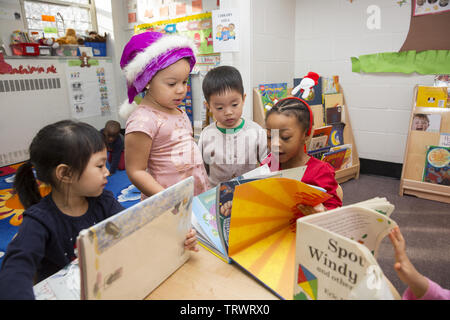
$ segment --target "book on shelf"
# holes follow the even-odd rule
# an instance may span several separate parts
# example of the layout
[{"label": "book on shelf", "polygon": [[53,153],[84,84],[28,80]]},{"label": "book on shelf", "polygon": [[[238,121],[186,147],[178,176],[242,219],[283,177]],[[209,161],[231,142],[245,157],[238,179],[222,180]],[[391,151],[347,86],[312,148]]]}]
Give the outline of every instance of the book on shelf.
[{"label": "book on shelf", "polygon": [[305,166],[272,172],[266,164],[232,180],[220,183],[219,185],[205,192],[194,197],[192,208],[193,212],[192,217],[192,224],[196,231],[199,244],[226,262],[231,262],[228,255],[229,239],[229,229],[233,204],[234,194],[236,186],[257,180],[272,177],[283,177],[294,180],[300,181],[307,167]]},{"label": "book on shelf", "polygon": [[399,298],[398,293],[392,290],[376,259],[381,241],[397,224],[389,217],[395,207],[384,198],[374,198],[369,200],[301,218],[296,221],[295,276],[291,283],[293,290],[293,299],[300,300],[332,300],[336,299],[379,300],[386,300]]},{"label": "book on shelf", "polygon": [[329,145],[329,140],[332,129],[332,125],[328,125],[317,128],[314,128],[313,131],[312,135],[307,148],[308,151],[313,151],[321,149]]},{"label": "book on shelf", "polygon": [[450,133],[440,133],[439,144],[439,146],[448,147],[450,147]]},{"label": "book on shelf", "polygon": [[277,102],[282,99],[287,97],[287,83],[273,83],[269,84],[262,84],[258,86],[259,91],[261,95],[262,103],[265,111],[267,111]]},{"label": "book on shelf", "polygon": [[[318,105],[322,104],[322,77],[319,77],[317,81],[318,83],[312,87],[307,97],[303,97],[303,91],[298,91],[295,95],[295,96],[304,100],[311,106],[314,105]],[[303,78],[294,78],[293,83],[293,88],[297,87],[299,85]]]},{"label": "book on shelf", "polygon": [[416,107],[436,107],[443,108],[447,107],[448,92],[446,87],[422,86],[418,86],[417,92],[416,103]]},{"label": "book on shelf", "polygon": [[193,177],[190,177],[138,203],[91,227],[80,232],[77,238],[77,251],[78,258],[60,271],[34,286],[35,299],[143,299],[190,258],[190,251],[185,250],[183,243],[191,226],[192,201],[194,189]]},{"label": "book on shelf", "polygon": [[331,147],[329,145],[322,148],[316,150],[308,151],[308,155],[314,157],[319,160],[321,160],[323,155],[328,152],[329,152]]},{"label": "book on shelf", "polygon": [[329,163],[335,170],[336,171],[340,169],[341,169],[343,163],[346,155],[347,154],[347,150],[342,148],[343,149],[339,149],[331,151],[330,147],[330,151],[323,154],[321,160],[321,161]]},{"label": "book on shelf", "polygon": [[422,181],[432,183],[443,185],[450,186],[450,147],[440,146],[432,146],[427,147],[425,162]]},{"label": "book on shelf", "polygon": [[340,90],[339,85],[339,76],[335,75],[337,76],[327,77],[322,77],[322,95],[331,94],[339,93]]},{"label": "book on shelf", "polygon": [[344,133],[345,123],[341,122],[337,123],[333,123],[330,135],[329,144],[331,147],[338,146],[344,144]]}]

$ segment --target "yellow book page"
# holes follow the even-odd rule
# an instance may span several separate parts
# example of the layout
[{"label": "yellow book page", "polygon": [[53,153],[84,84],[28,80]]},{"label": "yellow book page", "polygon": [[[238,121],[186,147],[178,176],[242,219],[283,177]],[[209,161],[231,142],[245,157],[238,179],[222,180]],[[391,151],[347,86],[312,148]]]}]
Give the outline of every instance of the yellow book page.
[{"label": "yellow book page", "polygon": [[294,275],[295,243],[295,222],[301,214],[297,207],[298,203],[314,206],[332,197],[321,191],[296,180],[284,178],[268,178],[250,182],[237,186],[234,195],[231,218],[229,238],[229,256],[282,297],[286,299],[291,299],[293,295],[292,283]]}]

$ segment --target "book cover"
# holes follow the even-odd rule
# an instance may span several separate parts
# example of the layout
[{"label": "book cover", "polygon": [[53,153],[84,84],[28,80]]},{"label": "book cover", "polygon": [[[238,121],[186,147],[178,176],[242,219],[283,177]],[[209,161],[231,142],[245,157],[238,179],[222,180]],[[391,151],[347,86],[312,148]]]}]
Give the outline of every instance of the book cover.
[{"label": "book cover", "polygon": [[273,83],[271,84],[262,84],[258,87],[260,92],[263,106],[265,111],[269,110],[275,103],[284,98],[287,97],[287,83]]},{"label": "book cover", "polygon": [[323,202],[330,198],[329,194],[299,181],[286,178],[268,178],[250,182],[237,186],[234,195],[230,226],[229,245],[229,255],[232,260],[270,289],[278,296],[284,299],[293,299],[293,286],[295,251],[295,221],[303,213],[297,208],[299,204],[314,206]]},{"label": "book cover", "polygon": [[342,118],[342,106],[338,106],[328,108],[326,108],[326,114],[325,123],[328,125],[332,125],[336,123],[340,123]]},{"label": "book cover", "polygon": [[335,170],[339,170],[342,166],[347,150],[345,149],[338,149],[340,150],[331,151],[323,154],[321,160],[330,164]]},{"label": "book cover", "polygon": [[[296,92],[295,96],[304,100],[310,105],[318,105],[322,104],[322,77],[318,77],[318,84],[313,86],[312,89],[307,97],[302,97],[302,91]],[[293,86],[294,88],[298,86],[303,78],[294,78],[293,82]]]},{"label": "book cover", "polygon": [[[292,284],[294,288],[293,298],[297,300],[325,300],[354,299],[387,300],[399,298],[398,292],[392,291],[376,259],[381,240],[397,225],[389,216],[394,207],[383,198],[377,198],[367,201],[308,216],[297,220],[295,274]],[[383,212],[387,207],[389,212]]]},{"label": "book cover", "polygon": [[332,129],[330,135],[329,144],[331,147],[338,146],[344,144],[344,133],[345,123],[339,122],[340,123],[335,123],[332,125]]},{"label": "book cover", "polygon": [[183,243],[191,226],[192,201],[194,189],[194,179],[190,177],[146,199],[87,229],[81,231],[77,239],[77,245],[80,273],[80,293],[81,299],[143,299],[189,259],[191,251],[185,250]]},{"label": "book cover", "polygon": [[450,147],[436,146],[428,146],[426,154],[425,164],[422,181],[426,182],[450,186]]},{"label": "book cover", "polygon": [[333,151],[342,150],[340,149],[345,149],[346,151],[341,167],[341,169],[343,169],[351,167],[353,165],[352,160],[352,144],[346,144],[342,145],[333,147],[330,148],[330,152]]},{"label": "book cover", "polygon": [[434,107],[445,108],[447,103],[447,99],[448,93],[446,87],[419,86],[417,90],[416,107]]},{"label": "book cover", "polygon": [[450,133],[440,133],[439,146],[450,147]]},{"label": "book cover", "polygon": [[314,128],[313,131],[311,138],[308,145],[308,151],[313,151],[321,149],[329,145],[329,138],[332,130],[332,126],[331,125],[327,125],[327,126],[320,127],[318,128]]}]

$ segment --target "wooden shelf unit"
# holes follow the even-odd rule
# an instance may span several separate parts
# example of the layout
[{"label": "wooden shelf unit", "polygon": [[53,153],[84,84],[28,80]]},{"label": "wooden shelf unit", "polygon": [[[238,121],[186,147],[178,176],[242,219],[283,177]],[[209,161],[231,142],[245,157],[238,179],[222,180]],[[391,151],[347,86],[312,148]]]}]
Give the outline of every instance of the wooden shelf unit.
[{"label": "wooden shelf unit", "polygon": [[[438,145],[440,136],[440,133],[450,132],[450,108],[440,108],[432,107],[425,108],[416,106],[417,88],[417,84],[414,89],[413,100],[413,109],[411,113],[402,171],[399,194],[402,196],[405,194],[413,195],[421,198],[443,202],[450,203],[450,186],[431,183],[422,181],[423,171],[425,166],[426,154],[426,149],[428,145]],[[441,114],[441,120],[440,132],[430,132],[411,130],[414,113],[433,114]]]},{"label": "wooden shelf unit", "polygon": [[[360,163],[354,138],[349,115],[345,102],[344,94],[342,92],[342,86],[341,89],[341,93],[329,94],[325,95],[325,108],[334,107],[336,104],[342,106],[342,120],[345,124],[344,131],[344,144],[352,144],[352,166],[348,168],[342,169],[336,171],[336,179],[338,183],[342,183],[353,178],[358,179],[360,170]],[[253,120],[265,128],[265,115],[260,92],[259,92],[258,88],[253,88]],[[310,106],[313,112],[314,118],[314,126],[319,127],[324,126],[324,109],[322,104],[318,105],[314,105]],[[291,92],[291,88],[288,88],[288,92]]]}]

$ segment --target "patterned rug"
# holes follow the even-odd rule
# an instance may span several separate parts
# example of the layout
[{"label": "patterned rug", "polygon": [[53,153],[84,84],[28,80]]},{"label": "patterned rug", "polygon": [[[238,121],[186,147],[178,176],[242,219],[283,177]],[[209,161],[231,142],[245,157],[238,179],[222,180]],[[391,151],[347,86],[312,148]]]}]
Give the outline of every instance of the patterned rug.
[{"label": "patterned rug", "polygon": [[[0,267],[8,244],[17,232],[22,220],[23,207],[18,199],[18,196],[13,194],[12,189],[16,169],[22,164],[17,164],[0,168]],[[123,207],[127,208],[140,201],[140,193],[134,185],[132,185],[127,176],[125,171],[116,171],[116,173],[108,178],[108,183],[104,189],[111,190]],[[41,194],[47,194],[49,191],[46,187],[40,188]]]}]

